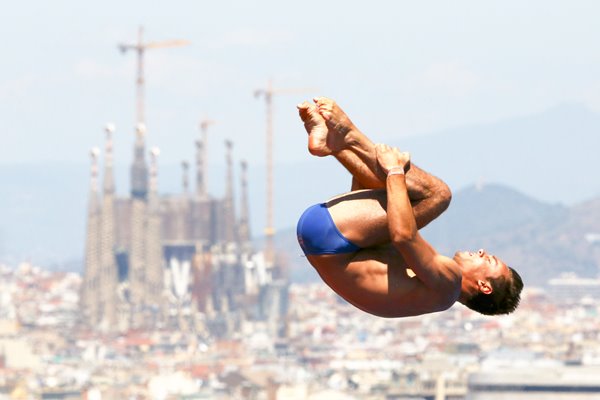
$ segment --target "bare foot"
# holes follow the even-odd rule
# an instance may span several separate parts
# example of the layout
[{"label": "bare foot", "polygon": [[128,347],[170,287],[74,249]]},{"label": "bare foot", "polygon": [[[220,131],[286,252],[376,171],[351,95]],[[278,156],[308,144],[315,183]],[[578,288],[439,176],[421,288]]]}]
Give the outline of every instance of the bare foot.
[{"label": "bare foot", "polygon": [[356,128],[352,122],[342,109],[338,106],[336,102],[331,99],[324,97],[315,97],[313,100],[317,106],[318,111],[325,120],[328,128],[338,137],[343,138],[349,132],[356,129]]},{"label": "bare foot", "polygon": [[332,150],[328,145],[328,131],[329,131],[324,118],[319,113],[316,106],[305,101],[297,106],[300,117],[304,123],[305,128],[309,136],[308,147],[309,152],[313,155],[321,157],[333,154]]}]

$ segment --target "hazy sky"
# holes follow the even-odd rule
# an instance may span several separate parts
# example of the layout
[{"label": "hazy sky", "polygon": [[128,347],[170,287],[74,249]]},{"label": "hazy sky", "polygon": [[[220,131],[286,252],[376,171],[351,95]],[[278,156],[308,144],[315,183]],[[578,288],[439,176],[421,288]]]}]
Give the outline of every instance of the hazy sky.
[{"label": "hazy sky", "polygon": [[103,144],[102,125],[109,120],[117,125],[116,150],[117,162],[130,163],[135,110],[135,54],[120,54],[116,44],[135,41],[138,27],[144,25],[146,41],[185,39],[191,42],[188,47],[150,50],[146,55],[146,109],[149,146],[160,146],[162,164],[193,158],[198,121],[206,117],[219,121],[210,130],[211,162],[222,162],[224,138],[234,140],[236,158],[246,158],[253,166],[264,163],[265,104],[252,93],[272,79],[276,88],[300,89],[299,93],[275,96],[276,163],[307,159],[304,132],[296,117],[295,103],[320,93],[335,98],[364,130],[380,141],[541,111],[563,102],[578,102],[600,112],[600,52],[598,48],[600,1],[392,1],[367,3],[363,1],[220,1],[180,1],[162,2],[106,0],[102,2],[55,1],[49,2],[4,2],[0,23],[2,59],[0,66],[0,118],[2,122],[0,164],[59,161],[87,163],[89,147]]}]

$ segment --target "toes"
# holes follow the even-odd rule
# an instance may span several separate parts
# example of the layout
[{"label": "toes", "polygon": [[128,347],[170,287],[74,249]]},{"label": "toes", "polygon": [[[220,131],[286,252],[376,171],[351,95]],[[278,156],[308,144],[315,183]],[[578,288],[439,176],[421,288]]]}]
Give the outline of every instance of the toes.
[{"label": "toes", "polygon": [[302,104],[297,105],[297,106],[300,118],[305,122],[309,119],[310,119],[309,114],[309,108],[304,106],[303,104]]},{"label": "toes", "polygon": [[331,120],[332,117],[332,113],[330,111],[324,110],[319,109],[319,112],[322,117],[327,121]]},{"label": "toes", "polygon": [[297,105],[297,108],[302,111],[314,111],[316,108],[316,106],[306,101],[303,102]]},{"label": "toes", "polygon": [[323,104],[323,105],[320,104],[316,106],[317,111],[327,120],[331,119],[333,115],[333,111],[331,107],[327,104]]},{"label": "toes", "polygon": [[320,96],[316,97],[314,97],[313,100],[316,104],[320,106],[326,104],[331,104],[333,101],[330,99],[326,97]]}]

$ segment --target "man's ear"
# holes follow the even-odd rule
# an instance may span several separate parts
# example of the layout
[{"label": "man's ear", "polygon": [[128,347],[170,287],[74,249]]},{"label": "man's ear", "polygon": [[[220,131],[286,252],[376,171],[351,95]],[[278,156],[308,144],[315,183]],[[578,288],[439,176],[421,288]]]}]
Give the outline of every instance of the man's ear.
[{"label": "man's ear", "polygon": [[492,293],[493,291],[492,287],[489,281],[479,280],[477,281],[478,285],[478,288],[480,292],[487,295]]}]

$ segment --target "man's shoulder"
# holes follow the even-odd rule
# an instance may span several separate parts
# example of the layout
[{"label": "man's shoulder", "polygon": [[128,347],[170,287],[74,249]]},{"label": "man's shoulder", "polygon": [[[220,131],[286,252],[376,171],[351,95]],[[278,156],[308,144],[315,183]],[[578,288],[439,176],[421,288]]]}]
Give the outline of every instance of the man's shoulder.
[{"label": "man's shoulder", "polygon": [[435,256],[435,260],[436,262],[450,270],[454,270],[460,273],[460,267],[456,261],[452,258],[438,253]]},{"label": "man's shoulder", "polygon": [[438,254],[435,258],[439,273],[437,289],[444,293],[448,298],[449,303],[448,308],[457,300],[460,294],[462,282],[462,275],[460,267],[456,261],[449,257]]},{"label": "man's shoulder", "polygon": [[434,261],[439,272],[442,277],[451,282],[460,284],[462,277],[461,269],[457,262],[453,259],[449,257],[439,254],[435,254]]}]

